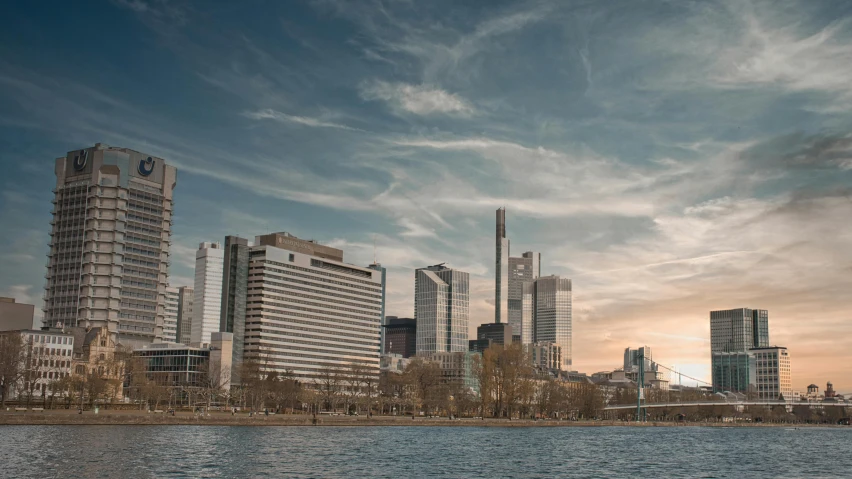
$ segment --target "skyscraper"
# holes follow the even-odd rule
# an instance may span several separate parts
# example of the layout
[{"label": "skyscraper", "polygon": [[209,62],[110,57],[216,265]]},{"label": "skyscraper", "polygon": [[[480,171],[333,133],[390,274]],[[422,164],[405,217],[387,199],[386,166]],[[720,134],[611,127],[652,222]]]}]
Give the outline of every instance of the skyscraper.
[{"label": "skyscraper", "polygon": [[120,343],[132,347],[162,339],[168,271],[172,213],[172,194],[175,187],[177,170],[160,158],[125,148],[110,147],[99,143],[92,147],[70,152],[55,162],[56,183],[44,306],[44,325],[105,327]]},{"label": "skyscraper", "polygon": [[306,382],[318,382],[328,370],[346,370],[354,364],[377,380],[379,374],[380,326],[382,306],[381,271],[342,262],[343,251],[299,238],[283,232],[256,237],[255,246],[250,249],[243,360],[258,360],[266,370],[292,373],[294,377]]},{"label": "skyscraper", "polygon": [[768,310],[755,310],[747,308],[738,308],[730,310],[711,311],[710,315],[711,325],[711,351],[716,352],[734,352],[745,351],[754,347],[764,347],[769,346],[768,315]]},{"label": "skyscraper", "polygon": [[165,306],[164,325],[162,342],[177,342],[177,330],[179,311],[179,289],[174,287],[166,287]]},{"label": "skyscraper", "polygon": [[370,264],[368,268],[381,272],[382,305],[381,318],[381,328],[380,353],[384,354],[385,342],[385,337],[386,331],[384,327],[386,324],[385,310],[386,292],[386,269],[374,260],[374,263]]},{"label": "skyscraper", "polygon": [[234,377],[239,369],[240,361],[243,354],[245,327],[246,306],[249,264],[249,243],[247,239],[234,236],[225,236],[221,307],[219,331],[233,333],[233,355]]},{"label": "skyscraper", "polygon": [[224,260],[224,252],[219,243],[204,242],[200,244],[196,254],[195,282],[194,295],[194,304],[191,334],[191,343],[210,343],[210,335],[214,332],[219,332],[221,317],[221,309]]},{"label": "skyscraper", "polygon": [[651,371],[653,361],[651,348],[648,346],[643,346],[636,349],[630,348],[625,348],[623,368],[625,372],[639,371],[640,365],[640,357],[644,359],[644,363],[645,371]]},{"label": "skyscraper", "polygon": [[178,322],[177,325],[177,342],[187,345],[191,342],[192,319],[194,312],[194,291],[192,287],[183,286],[178,288],[179,296]]},{"label": "skyscraper", "polygon": [[496,210],[496,245],[495,268],[495,323],[499,323],[503,321],[508,321],[508,296],[510,243],[506,235],[506,227],[505,208],[500,208]]},{"label": "skyscraper", "polygon": [[768,311],[745,308],[739,308],[730,310],[710,311],[711,333],[711,366],[714,391],[748,392],[752,387],[756,387],[758,375],[755,356],[751,351],[754,348],[769,348]]},{"label": "skyscraper", "polygon": [[434,352],[464,352],[468,350],[469,294],[469,273],[455,270],[441,264],[415,270],[415,316],[417,332],[416,347],[417,355]]},{"label": "skyscraper", "polygon": [[572,366],[572,284],[570,279],[564,279],[554,275],[539,278],[532,282],[524,283],[523,290],[523,301],[522,310],[531,314],[533,327],[532,342],[548,342],[557,344],[561,347],[562,365],[567,370]]},{"label": "skyscraper", "polygon": [[519,257],[509,257],[508,305],[508,322],[511,326],[514,335],[520,335],[522,344],[529,344],[533,343],[532,319],[531,315],[524,315],[523,306],[523,285],[540,277],[540,269],[541,257],[540,253],[530,251],[524,253]]}]

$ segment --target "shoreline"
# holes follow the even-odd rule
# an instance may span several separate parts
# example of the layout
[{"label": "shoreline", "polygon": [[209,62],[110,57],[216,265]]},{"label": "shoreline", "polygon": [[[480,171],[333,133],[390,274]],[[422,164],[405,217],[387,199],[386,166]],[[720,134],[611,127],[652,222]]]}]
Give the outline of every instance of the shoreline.
[{"label": "shoreline", "polygon": [[315,423],[309,415],[258,415],[251,417],[244,413],[234,416],[227,413],[212,413],[207,416],[181,412],[174,416],[163,413],[150,413],[135,411],[101,411],[98,415],[89,410],[80,415],[76,411],[58,410],[49,410],[42,412],[0,412],[0,426],[13,425],[115,425],[162,426],[166,425],[185,426],[247,426],[266,427],[281,426],[304,427],[400,427],[408,426],[423,427],[721,427],[725,428],[758,427],[804,428],[823,427],[852,429],[852,427],[828,424],[722,423],[693,422],[689,423],[663,422],[650,422],[642,423],[613,421],[513,420],[488,418],[484,419],[463,418],[459,419],[387,416],[360,417],[356,416],[318,416]]}]

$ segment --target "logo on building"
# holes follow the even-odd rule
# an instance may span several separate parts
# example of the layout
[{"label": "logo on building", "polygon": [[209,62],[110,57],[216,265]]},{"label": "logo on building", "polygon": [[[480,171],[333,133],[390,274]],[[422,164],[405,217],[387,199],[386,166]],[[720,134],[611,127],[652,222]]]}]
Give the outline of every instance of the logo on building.
[{"label": "logo on building", "polygon": [[73,168],[77,171],[82,171],[86,167],[88,155],[88,150],[81,150],[74,156],[73,163]]},{"label": "logo on building", "polygon": [[153,172],[155,161],[152,157],[147,157],[147,159],[140,160],[138,167],[138,173],[144,176],[149,176]]}]

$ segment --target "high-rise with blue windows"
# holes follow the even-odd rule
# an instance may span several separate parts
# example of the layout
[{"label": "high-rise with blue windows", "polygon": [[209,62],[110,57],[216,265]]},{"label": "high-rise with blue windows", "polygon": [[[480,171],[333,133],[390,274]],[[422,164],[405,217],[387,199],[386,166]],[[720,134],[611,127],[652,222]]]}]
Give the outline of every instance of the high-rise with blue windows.
[{"label": "high-rise with blue windows", "polygon": [[106,328],[121,344],[132,347],[163,340],[173,206],[173,191],[176,185],[177,170],[158,157],[126,148],[112,147],[99,143],[94,146],[69,152],[55,161],[55,183],[44,301],[44,326],[86,326]]}]

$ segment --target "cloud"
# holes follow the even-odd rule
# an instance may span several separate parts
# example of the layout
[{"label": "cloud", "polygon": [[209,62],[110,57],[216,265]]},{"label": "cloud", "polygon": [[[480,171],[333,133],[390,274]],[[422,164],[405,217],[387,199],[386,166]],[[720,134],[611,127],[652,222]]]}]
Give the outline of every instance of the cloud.
[{"label": "cloud", "polygon": [[765,10],[761,9],[760,15],[752,10],[743,16],[744,32],[738,43],[722,53],[717,66],[719,71],[714,80],[723,86],[749,88],[761,85],[772,85],[794,92],[809,91],[831,93],[836,100],[841,100],[844,105],[830,105],[828,109],[845,110],[852,100],[852,86],[848,80],[852,74],[852,46],[850,42],[849,19],[835,20],[814,33],[804,33],[800,23],[801,17],[775,19],[769,16],[773,21],[764,19],[770,7]]},{"label": "cloud", "polygon": [[301,116],[291,115],[270,109],[264,109],[265,110],[243,112],[243,116],[256,120],[262,120],[269,119],[286,123],[294,123],[312,127],[327,128],[334,128],[353,131],[364,131],[341,124],[323,121],[315,118]]},{"label": "cloud", "polygon": [[402,83],[391,83],[380,81],[375,81],[361,85],[361,97],[367,100],[382,100],[390,104],[395,108],[410,113],[419,115],[448,114],[469,115],[475,112],[474,107],[466,100],[457,95],[435,87],[424,85],[414,85]]}]

